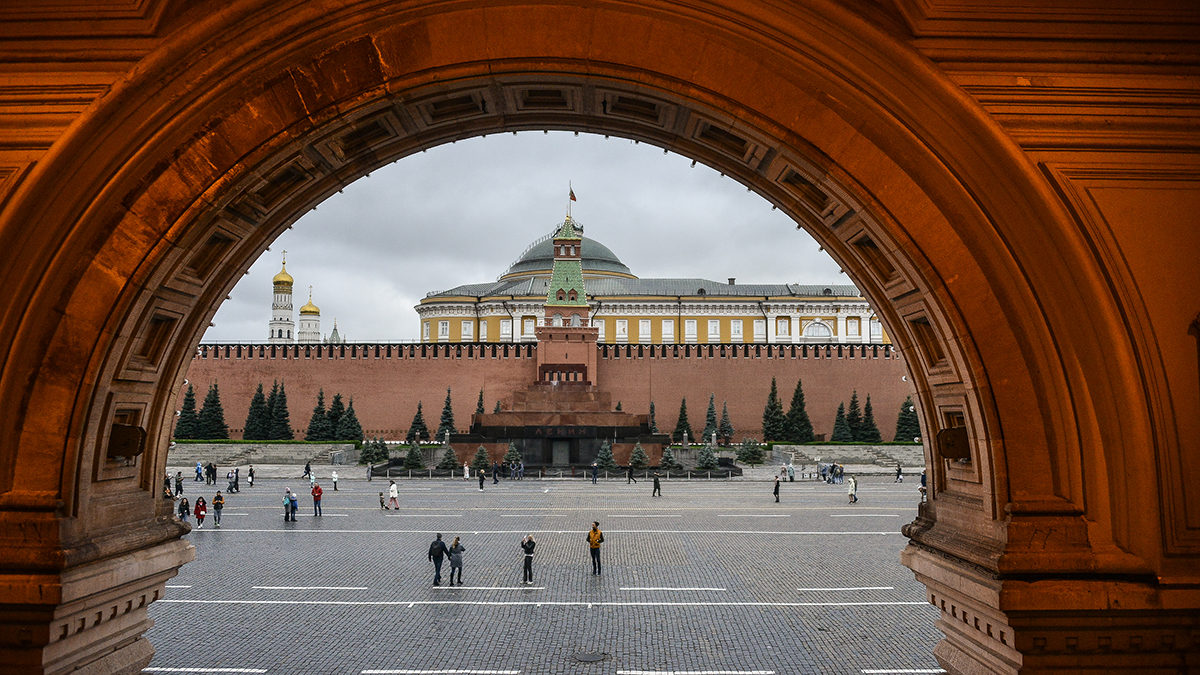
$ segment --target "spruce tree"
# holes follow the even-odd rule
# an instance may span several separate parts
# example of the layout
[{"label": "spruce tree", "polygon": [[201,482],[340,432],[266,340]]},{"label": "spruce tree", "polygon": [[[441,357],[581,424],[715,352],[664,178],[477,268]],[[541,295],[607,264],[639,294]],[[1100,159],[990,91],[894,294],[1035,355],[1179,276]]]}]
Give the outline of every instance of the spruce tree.
[{"label": "spruce tree", "polygon": [[446,445],[446,449],[441,459],[436,468],[439,470],[448,471],[456,471],[459,467],[458,460],[455,452],[453,448]]},{"label": "spruce tree", "polygon": [[672,441],[681,443],[685,442],[686,435],[686,442],[690,443],[695,440],[695,436],[688,419],[686,403],[686,397],[681,400],[680,411],[675,429],[672,435]]},{"label": "spruce tree", "polygon": [[336,431],[345,412],[345,406],[340,393],[336,393],[328,409],[327,414],[329,421],[332,435],[330,440],[336,440]]},{"label": "spruce tree", "polygon": [[486,470],[490,468],[491,462],[485,447],[481,445],[478,448],[471,463],[471,468],[478,470]]},{"label": "spruce tree", "polygon": [[649,430],[651,434],[658,434],[660,433],[656,424],[655,411],[655,402],[651,400],[649,410]]},{"label": "spruce tree", "polygon": [[710,445],[705,444],[701,449],[698,456],[697,465],[697,470],[708,471],[714,470],[718,468],[719,464],[718,460]]},{"label": "spruce tree", "polygon": [[901,406],[897,421],[894,442],[913,443],[915,438],[921,437],[919,418],[915,410],[915,404],[909,395]]},{"label": "spruce tree", "polygon": [[176,423],[174,438],[184,440],[197,438],[198,417],[196,409],[196,400],[193,386],[189,384],[182,403],[179,417]]},{"label": "spruce tree", "polygon": [[352,397],[348,407],[342,416],[335,431],[336,439],[340,441],[363,441],[363,430],[354,410],[353,399]]},{"label": "spruce tree", "polygon": [[763,432],[764,441],[775,441],[786,440],[787,435],[786,420],[778,394],[776,380],[773,376],[770,392],[763,414]]},{"label": "spruce tree", "polygon": [[410,425],[405,441],[411,443],[414,439],[422,441],[428,441],[430,437],[429,431],[423,417],[422,404],[419,400],[417,410]]},{"label": "spruce tree", "polygon": [[412,443],[409,448],[404,461],[404,468],[412,470],[425,469],[423,454],[419,443]]},{"label": "spruce tree", "polygon": [[522,461],[522,455],[517,449],[515,443],[510,441],[505,455],[503,456],[502,461],[506,464],[510,464]]},{"label": "spruce tree", "polygon": [[483,415],[485,412],[483,392],[482,387],[479,392],[475,414]]},{"label": "spruce tree", "polygon": [[198,437],[205,440],[217,440],[229,438],[228,428],[225,421],[223,410],[220,400],[218,386],[214,381],[206,395],[203,407],[199,412],[197,420]]},{"label": "spruce tree", "polygon": [[683,468],[681,464],[676,460],[673,451],[669,445],[663,448],[663,450],[659,465],[660,469],[669,471],[674,470],[682,470]]},{"label": "spruce tree", "polygon": [[722,417],[718,429],[718,434],[723,440],[723,444],[727,445],[732,441],[735,431],[730,418],[727,407],[727,400],[723,404]]},{"label": "spruce tree", "polygon": [[247,416],[243,430],[243,440],[269,440],[269,415],[265,396],[263,392],[263,385],[259,383],[250,403]]},{"label": "spruce tree", "polygon": [[494,408],[492,412],[495,414],[502,412],[501,404],[500,400],[497,400],[495,404]]},{"label": "spruce tree", "polygon": [[630,461],[630,465],[632,468],[640,470],[648,468],[649,464],[649,458],[644,449],[638,441],[631,453]]},{"label": "spruce tree", "polygon": [[330,424],[324,401],[323,388],[319,392],[316,406],[314,408],[306,431],[305,440],[312,442],[325,442],[333,439],[334,435],[334,429]]},{"label": "spruce tree", "polygon": [[710,399],[706,413],[706,424],[702,436],[704,442],[710,442],[714,434],[718,432],[718,424],[715,407],[715,394],[710,393]]},{"label": "spruce tree", "polygon": [[272,395],[269,401],[271,420],[270,439],[275,440],[294,440],[294,432],[290,425],[290,416],[284,382],[279,382],[277,394],[273,386]]},{"label": "spruce tree", "polygon": [[805,399],[802,387],[802,381],[798,380],[786,418],[787,434],[787,440],[792,443],[811,443],[814,439],[814,431],[809,417],[806,411]]},{"label": "spruce tree", "polygon": [[862,425],[862,414],[856,391],[854,389],[846,414],[846,422],[851,434],[852,440],[856,442],[861,441]]},{"label": "spruce tree", "polygon": [[752,438],[745,438],[739,446],[737,452],[737,460],[743,463],[753,465],[762,464],[764,461],[764,455],[763,446],[756,440]]},{"label": "spruce tree", "polygon": [[858,441],[865,443],[878,443],[882,442],[881,434],[878,428],[874,418],[870,395],[868,393],[865,404],[862,424]]},{"label": "spruce tree", "polygon": [[600,470],[612,472],[616,471],[620,468],[615,461],[610,443],[607,439],[602,442],[601,448],[596,458],[596,462]]},{"label": "spruce tree", "polygon": [[445,437],[445,432],[448,431],[452,435],[457,433],[455,426],[454,416],[452,408],[451,397],[451,391],[448,387],[446,397],[435,439],[441,442]]},{"label": "spruce tree", "polygon": [[853,438],[846,420],[845,407],[845,403],[839,403],[832,434],[830,440],[833,442],[852,442]]}]

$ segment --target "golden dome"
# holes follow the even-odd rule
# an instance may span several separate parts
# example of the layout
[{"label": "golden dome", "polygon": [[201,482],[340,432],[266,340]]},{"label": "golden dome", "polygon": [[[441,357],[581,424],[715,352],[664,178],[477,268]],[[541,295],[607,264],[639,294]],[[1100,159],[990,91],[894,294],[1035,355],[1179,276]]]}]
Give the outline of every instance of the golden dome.
[{"label": "golden dome", "polygon": [[294,280],[292,276],[286,272],[286,263],[283,263],[281,271],[273,277],[273,284],[279,285],[280,284],[285,284],[289,286],[293,284]]},{"label": "golden dome", "polygon": [[310,286],[309,301],[300,308],[300,315],[318,315],[319,317],[320,312],[319,308],[312,302],[312,290]]}]

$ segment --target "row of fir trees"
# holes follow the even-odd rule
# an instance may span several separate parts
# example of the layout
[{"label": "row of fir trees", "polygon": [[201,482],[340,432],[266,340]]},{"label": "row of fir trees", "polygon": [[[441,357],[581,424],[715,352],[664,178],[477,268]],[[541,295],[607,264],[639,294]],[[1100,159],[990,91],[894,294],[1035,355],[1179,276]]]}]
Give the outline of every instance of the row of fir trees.
[{"label": "row of fir trees", "polygon": [[[815,436],[812,424],[806,411],[802,382],[798,379],[789,409],[785,414],[778,393],[776,381],[774,377],[763,414],[763,430],[764,440],[798,444],[815,442]],[[879,443],[883,441],[881,433],[875,421],[871,399],[868,393],[864,406],[860,407],[857,391],[853,391],[848,408],[845,402],[839,403],[830,442]],[[893,442],[914,442],[920,435],[919,421],[910,395],[903,403],[898,417]]]},{"label": "row of fir trees", "polygon": [[354,409],[353,398],[351,398],[348,406],[344,405],[341,393],[335,394],[330,406],[326,409],[323,389],[318,392],[317,403],[313,410],[305,435],[305,440],[317,442],[348,441],[363,441],[363,431]]}]

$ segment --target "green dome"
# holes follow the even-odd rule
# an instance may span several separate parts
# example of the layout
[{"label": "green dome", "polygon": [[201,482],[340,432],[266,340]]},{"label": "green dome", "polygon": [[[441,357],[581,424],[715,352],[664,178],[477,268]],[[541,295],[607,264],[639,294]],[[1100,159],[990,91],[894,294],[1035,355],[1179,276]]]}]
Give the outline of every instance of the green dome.
[{"label": "green dome", "polygon": [[[585,275],[605,275],[610,274],[633,277],[631,272],[608,247],[583,235],[581,244],[582,252],[582,267]],[[521,257],[511,265],[501,278],[517,275],[550,274],[553,268],[554,256],[553,241],[552,237],[546,237],[529,247]]]}]

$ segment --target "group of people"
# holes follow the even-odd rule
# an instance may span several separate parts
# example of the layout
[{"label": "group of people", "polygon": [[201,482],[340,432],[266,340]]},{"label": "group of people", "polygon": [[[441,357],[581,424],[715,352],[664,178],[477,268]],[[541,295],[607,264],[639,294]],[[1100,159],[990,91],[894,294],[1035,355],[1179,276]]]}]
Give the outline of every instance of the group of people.
[{"label": "group of people", "polygon": [[841,484],[844,480],[844,466],[834,463],[827,465],[820,465],[819,470],[821,480],[829,484]]},{"label": "group of people", "polygon": [[[440,586],[442,582],[442,567],[449,558],[450,568],[448,585],[462,585],[463,555],[467,549],[457,535],[448,547],[444,541],[442,533],[437,533],[427,552],[428,560],[434,564],[433,586]],[[592,563],[592,574],[598,577],[601,573],[601,546],[605,539],[598,522],[593,522],[591,528],[585,536]],[[533,564],[534,552],[537,544],[532,534],[528,534],[521,540],[519,547],[523,560],[521,584],[533,585]]]},{"label": "group of people", "polygon": [[[282,496],[282,503],[284,511],[284,518],[285,522],[296,522],[296,517],[299,507],[299,501],[298,492],[294,492],[287,486]],[[310,483],[310,494],[313,500],[314,512],[314,517],[323,517],[322,505],[322,501],[324,490],[317,481],[313,480]],[[382,502],[382,492],[381,494],[381,504]]]},{"label": "group of people", "polygon": [[[181,521],[187,523],[190,515],[194,515],[197,523],[197,529],[203,529],[208,510],[208,505],[203,496],[199,496],[193,508],[186,497],[181,497],[177,506],[177,514]],[[215,527],[221,528],[221,515],[226,501],[220,490],[218,490],[212,500],[213,516]]]},{"label": "group of people", "polygon": [[525,469],[524,461],[519,460],[507,463],[493,462],[491,469],[494,483],[498,483],[501,476],[503,475],[511,480],[523,480]]}]

